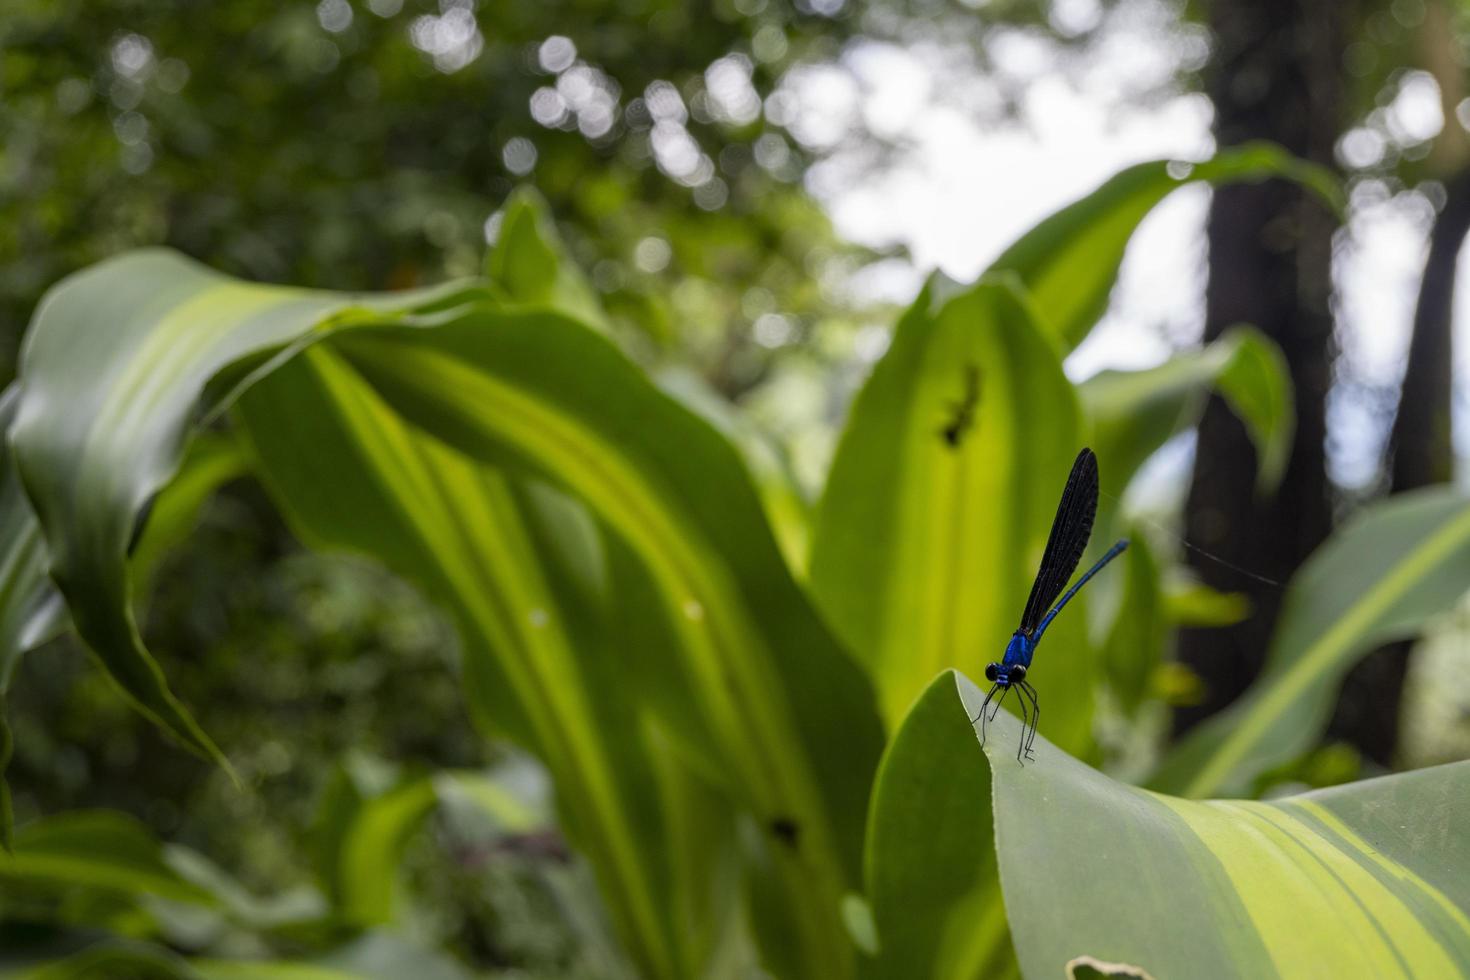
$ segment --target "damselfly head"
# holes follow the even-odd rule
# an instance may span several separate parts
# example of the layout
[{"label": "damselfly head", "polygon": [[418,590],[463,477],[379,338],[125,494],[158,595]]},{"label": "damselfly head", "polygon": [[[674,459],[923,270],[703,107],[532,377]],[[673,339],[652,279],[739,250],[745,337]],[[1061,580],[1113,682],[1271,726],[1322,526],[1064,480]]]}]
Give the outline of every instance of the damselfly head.
[{"label": "damselfly head", "polygon": [[992,662],[985,668],[985,676],[988,681],[1006,686],[1020,683],[1026,678],[1027,668],[1021,664],[1012,664],[1008,666],[1001,663]]}]

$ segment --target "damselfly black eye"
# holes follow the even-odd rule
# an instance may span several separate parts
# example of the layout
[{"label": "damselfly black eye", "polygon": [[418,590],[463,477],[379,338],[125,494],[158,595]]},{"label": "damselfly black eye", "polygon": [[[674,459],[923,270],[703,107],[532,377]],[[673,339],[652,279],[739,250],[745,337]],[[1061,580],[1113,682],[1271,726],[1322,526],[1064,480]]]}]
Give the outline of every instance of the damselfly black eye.
[{"label": "damselfly black eye", "polygon": [[992,662],[985,667],[985,676],[987,680],[993,683],[997,680],[998,668],[998,664]]},{"label": "damselfly black eye", "polygon": [[1009,678],[1013,682],[1019,682],[1025,679],[1027,671],[1026,667],[1018,664],[1011,668]]}]

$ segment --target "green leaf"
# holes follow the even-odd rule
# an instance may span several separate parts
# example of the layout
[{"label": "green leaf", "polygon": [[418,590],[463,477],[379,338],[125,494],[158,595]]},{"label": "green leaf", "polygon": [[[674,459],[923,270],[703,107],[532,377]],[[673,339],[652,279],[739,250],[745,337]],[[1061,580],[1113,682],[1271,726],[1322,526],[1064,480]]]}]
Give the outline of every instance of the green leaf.
[{"label": "green leaf", "polygon": [[[114,260],[62,283],[39,312],[28,341],[16,444],[22,475],[40,509],[56,577],[79,619],[77,628],[139,700],[185,735],[202,737],[170,696],[128,613],[124,551],[137,507],[175,468],[199,399],[214,413],[280,374],[282,399],[322,364],[330,398],[308,391],[302,404],[328,407],[325,419],[293,414],[283,429],[315,425],[348,430],[338,449],[313,443],[321,461],[341,464],[314,488],[289,491],[298,526],[307,510],[350,545],[451,587],[435,593],[508,653],[466,659],[471,705],[512,704],[543,713],[532,729],[558,775],[573,771],[581,759],[647,754],[636,738],[651,723],[764,830],[776,877],[793,900],[802,971],[841,976],[853,960],[838,914],[840,898],[861,878],[861,816],[883,736],[866,679],[826,630],[785,566],[747,474],[728,443],[665,395],[597,333],[563,315],[523,308],[502,312],[478,287],[453,287],[409,297],[344,297],[233,282],[164,252],[148,251]],[[610,594],[616,631],[602,636],[594,606],[546,601],[598,588],[580,569],[598,564],[562,540],[587,538],[568,515],[538,518],[532,477],[578,499],[605,534],[607,557],[641,595]],[[574,795],[566,808],[594,827],[607,814],[624,813],[619,826],[657,833],[658,823],[638,820],[660,803],[669,766],[654,767],[661,791],[620,798],[611,773],[630,769],[597,765],[581,769],[606,805],[593,808]],[[672,667],[658,684],[628,687],[629,701],[588,695],[626,682],[625,665],[646,649],[626,638],[648,638],[651,662]],[[655,936],[667,923],[647,891],[637,901],[609,901],[616,914],[648,920],[636,935]],[[628,831],[610,837],[623,882],[645,880]],[[555,548],[583,555],[534,579],[521,576]],[[714,825],[703,819],[676,831],[697,852]],[[678,975],[671,943],[652,944],[664,975]],[[490,682],[529,664],[534,671],[503,692]],[[590,685],[548,683],[591,664]],[[245,422],[262,459],[266,426]],[[393,409],[414,427],[378,425]],[[610,726],[595,714],[604,704],[615,716]],[[535,684],[542,690],[533,701],[518,697]]]},{"label": "green leaf", "polygon": [[[21,656],[64,631],[69,622],[63,601],[47,573],[47,554],[40,527],[16,473],[9,446],[9,432],[20,390],[13,385],[0,398],[0,509],[0,611],[0,848],[8,848],[12,820],[8,787],[3,778],[10,756],[10,734],[5,722],[5,701],[12,673]],[[186,536],[205,500],[223,483],[242,472],[243,456],[232,442],[216,435],[196,440],[187,453],[178,475],[148,509],[147,527],[128,562],[143,592],[162,552]]]},{"label": "green leaf", "polygon": [[61,632],[66,621],[64,606],[46,572],[46,554],[38,523],[22,488],[13,461],[9,438],[20,390],[12,385],[0,394],[0,851],[10,851],[13,828],[13,815],[10,790],[4,776],[13,752],[12,735],[6,719],[6,700],[10,679],[23,653]]},{"label": "green leaf", "polygon": [[107,261],[69,277],[49,292],[36,311],[21,354],[21,391],[11,432],[16,466],[45,538],[51,576],[65,597],[75,628],[109,673],[140,710],[191,747],[224,763],[222,755],[168,688],[161,671],[141,641],[132,610],[126,556],[139,510],[177,471],[194,411],[208,381],[224,366],[295,341],[331,317],[341,321],[451,301],[458,289],[454,286],[384,299],[237,283],[166,250],[145,250]]},{"label": "green leaf", "polygon": [[247,473],[247,458],[238,441],[217,433],[201,433],[187,448],[177,474],[147,507],[141,527],[135,528],[135,543],[129,556],[129,566],[135,592],[141,595],[147,593],[153,575],[165,554],[185,539],[195,526],[203,506],[221,486]]},{"label": "green leaf", "polygon": [[1102,657],[1108,686],[1124,711],[1131,715],[1148,695],[1151,676],[1163,657],[1169,626],[1159,585],[1159,568],[1145,536],[1135,533],[1120,562],[1123,566],[1123,596],[1104,644]]},{"label": "green leaf", "polygon": [[[298,535],[317,548],[349,548],[372,555],[415,584],[452,614],[462,638],[461,667],[471,714],[488,735],[509,736],[541,757],[555,778],[566,826],[595,868],[625,945],[652,976],[700,973],[708,922],[693,928],[706,905],[691,894],[676,903],[669,896],[704,871],[703,861],[670,849],[675,829],[656,806],[668,768],[647,745],[632,694],[647,696],[677,671],[667,639],[657,625],[662,612],[633,594],[642,575],[577,505],[546,487],[520,484],[409,427],[339,356],[319,347],[280,367],[242,397],[235,414],[253,449],[259,470]],[[391,907],[391,878],[380,870],[359,874],[342,848],[332,845],[322,861],[333,894],[367,921],[386,921]],[[325,817],[329,841],[346,839],[357,817],[360,795],[347,794]],[[391,839],[419,818],[432,800],[427,791],[380,829]],[[718,823],[705,822],[694,833],[701,846],[713,849],[725,836]],[[364,839],[364,858],[381,847]],[[646,681],[630,682],[630,670]]]},{"label": "green leaf", "polygon": [[402,855],[408,840],[437,802],[433,781],[427,777],[410,780],[378,797],[364,801],[348,825],[339,843],[340,853],[335,863],[336,875],[327,884],[334,905],[346,921],[362,927],[392,922],[395,892]]},{"label": "green leaf", "polygon": [[[336,337],[332,345],[411,422],[473,456],[547,479],[578,499],[629,548],[646,570],[680,650],[676,676],[664,682],[682,684],[689,694],[678,718],[691,747],[709,744],[717,748],[709,770],[768,830],[789,887],[809,890],[801,933],[814,941],[806,968],[841,972],[851,956],[838,916],[839,897],[858,879],[862,810],[882,736],[865,678],[828,635],[784,564],[748,478],[734,451],[705,424],[661,393],[600,337],[560,315],[486,310],[423,331],[357,330]],[[779,828],[797,826],[796,845]]]},{"label": "green leaf", "polygon": [[934,680],[912,707],[885,752],[875,785],[869,820],[866,862],[868,895],[877,932],[878,954],[863,963],[862,976],[868,980],[964,980],[1014,975],[1017,969],[1000,892],[992,825],[991,778],[987,766],[977,764],[978,749],[970,723],[958,706],[957,675],[949,670]]},{"label": "green leaf", "polygon": [[1182,626],[1211,627],[1229,626],[1241,621],[1250,615],[1250,599],[1242,593],[1222,592],[1195,580],[1170,577],[1162,582],[1162,593],[1165,606],[1165,614],[1169,621]]},{"label": "green leaf", "polygon": [[[1003,710],[989,727],[984,753],[971,741],[970,767],[989,770],[994,786],[995,838],[1011,932],[1025,976],[1059,976],[1080,956],[1136,966],[1156,977],[1459,976],[1470,964],[1470,837],[1456,830],[1470,801],[1470,763],[1459,763],[1266,802],[1194,801],[1165,796],[1115,782],[1037,738],[1034,762],[1019,766],[1014,755],[1020,724]],[[958,716],[976,711],[984,695],[963,678]]]},{"label": "green leaf", "polygon": [[354,776],[350,767],[342,768],[330,786],[317,827],[316,842],[321,882],[338,916],[354,926],[377,926],[394,921],[399,870],[407,843],[429,815],[448,801],[460,807],[474,807],[482,823],[494,822],[497,833],[529,831],[548,827],[523,800],[484,773],[443,772],[428,776],[395,778],[389,786],[375,787]]},{"label": "green leaf", "polygon": [[1218,391],[1245,426],[1258,452],[1257,484],[1263,492],[1277,485],[1288,460],[1294,428],[1294,412],[1286,363],[1278,347],[1255,328],[1236,327],[1200,351],[1178,354],[1157,368],[1134,372],[1102,371],[1078,388],[1087,414],[1093,424],[1093,447],[1108,464],[1101,474],[1103,490],[1117,498],[1140,466],[1171,437],[1197,423],[1211,388]]},{"label": "green leaf", "polygon": [[130,896],[145,894],[193,904],[212,905],[216,902],[211,893],[180,875],[167,859],[165,849],[137,820],[113,811],[73,811],[22,826],[15,834],[13,852],[8,856],[0,856],[0,880],[10,879],[61,891],[76,888],[114,891]]},{"label": "green leaf", "polygon": [[790,456],[784,447],[693,372],[679,369],[661,371],[657,379],[661,388],[708,422],[739,450],[760,495],[769,522],[789,567],[800,575],[808,566],[813,505],[800,487]]},{"label": "green leaf", "polygon": [[[936,280],[929,285],[899,323],[891,345],[858,396],[840,441],[819,511],[812,555],[811,586],[833,626],[868,665],[889,723],[894,725],[939,671],[951,666],[982,673],[986,662],[999,659],[1021,613],[1069,469],[1080,444],[1076,398],[1050,342],[1036,327],[1025,302],[1010,283],[993,281],[958,290]],[[1080,751],[1089,743],[1094,663],[1087,644],[1084,611],[1078,607],[1056,621],[1038,655],[1036,676],[1055,708],[1042,718],[1053,738]]]},{"label": "green leaf", "polygon": [[66,617],[63,603],[46,573],[46,552],[39,525],[16,472],[10,444],[10,434],[20,396],[19,387],[11,385],[0,396],[0,506],[0,705],[16,665],[25,652],[58,634],[65,627]]},{"label": "green leaf", "polygon": [[1326,724],[1341,677],[1359,658],[1388,640],[1414,635],[1429,618],[1450,608],[1470,586],[1470,502],[1449,488],[1436,488],[1397,496],[1369,507],[1316,551],[1291,582],[1263,675],[1242,698],[1189,733],[1168,755],[1151,783],[1154,788],[1190,797],[1246,792],[1257,774],[1288,761],[1310,748]]},{"label": "green leaf", "polygon": [[549,829],[553,825],[549,813],[542,813],[540,807],[489,774],[472,772],[444,772],[433,777],[438,804],[465,820],[472,819],[484,830],[497,834],[525,834]]},{"label": "green leaf", "polygon": [[486,272],[495,288],[511,304],[555,308],[602,330],[607,329],[607,320],[597,293],[578,267],[570,260],[551,220],[547,202],[530,186],[522,186],[513,193],[506,203],[496,244],[487,257]]},{"label": "green leaf", "polygon": [[1343,205],[1344,194],[1336,178],[1324,169],[1294,158],[1276,145],[1251,142],[1222,152],[1206,162],[1156,161],[1133,166],[1112,177],[1093,192],[1042,221],[1015,242],[991,265],[989,273],[1010,272],[1019,276],[1037,308],[1039,319],[1068,351],[1081,342],[1105,310],[1128,243],[1141,220],[1172,191],[1189,183],[1204,182],[1214,185],[1279,177],[1298,181],[1338,211]]},{"label": "green leaf", "polygon": [[97,980],[101,978],[124,978],[140,980],[202,980],[181,955],[162,947],[145,943],[113,940],[94,943],[86,948],[39,965],[33,965],[12,971],[0,964],[0,976],[7,980]]}]

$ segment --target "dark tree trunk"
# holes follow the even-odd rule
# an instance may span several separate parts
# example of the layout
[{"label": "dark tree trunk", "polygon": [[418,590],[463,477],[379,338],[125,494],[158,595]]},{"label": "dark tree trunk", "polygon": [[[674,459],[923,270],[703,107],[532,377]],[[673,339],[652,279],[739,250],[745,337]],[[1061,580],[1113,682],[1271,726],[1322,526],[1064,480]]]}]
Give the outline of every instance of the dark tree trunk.
[{"label": "dark tree trunk", "polygon": [[[1330,212],[1299,187],[1276,181],[1215,190],[1208,223],[1209,261],[1205,338],[1212,341],[1233,324],[1252,323],[1271,336],[1284,352],[1293,384],[1297,424],[1291,457],[1282,484],[1273,496],[1256,496],[1256,454],[1242,426],[1222,401],[1213,397],[1200,424],[1197,455],[1185,515],[1186,539],[1230,564],[1284,582],[1330,531],[1330,505],[1324,458],[1325,405],[1335,351],[1330,303],[1332,238],[1337,224]],[[1258,138],[1278,142],[1299,156],[1330,167],[1341,115],[1339,69],[1344,12],[1339,0],[1217,0],[1209,8],[1217,45],[1207,87],[1216,109],[1216,140],[1223,147]],[[1180,631],[1179,656],[1205,683],[1204,701],[1175,712],[1175,732],[1183,731],[1239,696],[1260,671],[1283,593],[1193,551],[1188,558],[1202,581],[1218,589],[1248,593],[1254,608],[1248,620],[1226,629]]]},{"label": "dark tree trunk", "polygon": [[1470,168],[1447,181],[1445,204],[1435,220],[1417,302],[1407,363],[1390,443],[1391,465],[1391,492],[1395,493],[1449,481],[1454,473],[1451,429],[1453,301],[1456,283],[1456,266],[1463,242],[1470,231]]},{"label": "dark tree trunk", "polygon": [[[1434,222],[1415,312],[1410,348],[1389,446],[1391,494],[1450,481],[1454,460],[1451,433],[1452,361],[1452,313],[1458,256],[1470,227],[1470,170],[1463,171],[1446,183],[1446,203]],[[1402,694],[1411,642],[1392,643],[1365,658],[1348,675],[1328,735],[1355,745],[1364,756],[1386,767],[1392,765],[1398,741]]]}]

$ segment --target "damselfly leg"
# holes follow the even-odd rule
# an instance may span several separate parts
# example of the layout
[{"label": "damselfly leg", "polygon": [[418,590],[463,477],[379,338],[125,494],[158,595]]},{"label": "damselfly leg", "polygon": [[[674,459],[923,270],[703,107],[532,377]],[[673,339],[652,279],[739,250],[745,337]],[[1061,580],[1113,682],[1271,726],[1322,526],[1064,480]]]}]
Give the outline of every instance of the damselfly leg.
[{"label": "damselfly leg", "polygon": [[1039,723],[1039,702],[1035,689],[1026,682],[1022,680],[1018,685],[1024,700],[1029,697],[1032,708],[1029,733],[1023,725],[1022,739],[1025,757],[1034,761],[1032,753],[1032,748]]},{"label": "damselfly leg", "polygon": [[972,725],[977,721],[982,721],[982,748],[985,743],[985,731],[986,709],[999,686],[993,683],[980,708],[978,714],[969,720]]},{"label": "damselfly leg", "polygon": [[990,712],[989,721],[993,722],[1010,690],[1010,685],[1002,689],[1001,696],[995,703]]},{"label": "damselfly leg", "polygon": [[[1008,685],[992,684],[976,715],[969,719],[972,725],[977,721],[981,723],[981,745],[987,744],[988,724],[993,722],[1011,688],[1017,689],[1022,715],[1022,725],[1018,747],[1018,762],[1028,758],[1033,761],[1032,748],[1039,719],[1039,704],[1035,690],[1023,681],[1014,681]],[[1000,698],[994,697],[1000,690]],[[1029,712],[1027,705],[1028,699],[1030,703]]]},{"label": "damselfly leg", "polygon": [[1022,715],[1022,725],[1017,748],[1017,762],[1024,765],[1023,752],[1027,750],[1027,735],[1030,723],[1030,716],[1027,709],[1027,700],[1024,689],[1019,682],[1012,682],[1018,689],[1018,701]]},{"label": "damselfly leg", "polygon": [[[978,717],[982,724],[982,748],[986,742],[988,724],[993,721],[1010,689],[1009,685],[1003,688],[999,685],[993,685],[985,701],[982,705]],[[995,701],[987,715],[986,706],[990,704],[991,698],[999,687],[1001,694]]]}]

